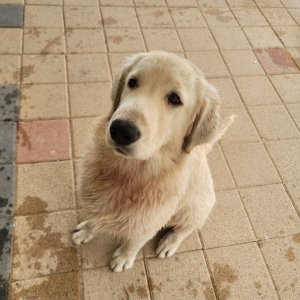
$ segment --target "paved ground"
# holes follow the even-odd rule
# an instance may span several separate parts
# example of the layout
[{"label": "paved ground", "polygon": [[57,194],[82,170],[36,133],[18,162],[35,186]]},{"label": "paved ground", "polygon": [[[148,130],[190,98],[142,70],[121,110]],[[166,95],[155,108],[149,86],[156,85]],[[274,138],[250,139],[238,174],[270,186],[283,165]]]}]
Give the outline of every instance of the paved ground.
[{"label": "paved ground", "polygon": [[[95,300],[116,299],[247,299],[300,299],[300,71],[300,0],[44,0],[27,0],[23,11],[24,0],[0,0],[0,258],[0,299],[12,299],[91,299]],[[70,233],[78,219],[76,188],[77,163],[84,150],[86,132],[96,116],[108,111],[112,73],[127,54],[154,49],[163,49],[187,57],[200,67],[219,90],[224,102],[224,115],[235,113],[239,117],[223,140],[210,155],[210,162],[217,192],[217,204],[211,216],[201,232],[196,232],[186,240],[175,257],[162,261],[153,257],[153,242],[145,248],[132,270],[122,274],[111,273],[106,266],[117,243],[104,236],[79,249],[74,248],[70,241]]]}]

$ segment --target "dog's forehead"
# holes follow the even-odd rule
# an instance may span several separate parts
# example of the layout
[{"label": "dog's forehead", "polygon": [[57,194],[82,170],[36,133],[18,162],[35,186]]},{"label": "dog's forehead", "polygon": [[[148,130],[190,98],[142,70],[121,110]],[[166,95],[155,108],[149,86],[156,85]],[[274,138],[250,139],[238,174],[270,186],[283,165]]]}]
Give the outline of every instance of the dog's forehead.
[{"label": "dog's forehead", "polygon": [[195,73],[194,70],[187,61],[177,56],[173,56],[149,55],[140,61],[132,71],[133,75],[134,75],[142,79],[147,77],[148,83],[158,81],[162,84],[171,85],[181,85],[185,83],[183,82],[191,83],[195,77]]}]

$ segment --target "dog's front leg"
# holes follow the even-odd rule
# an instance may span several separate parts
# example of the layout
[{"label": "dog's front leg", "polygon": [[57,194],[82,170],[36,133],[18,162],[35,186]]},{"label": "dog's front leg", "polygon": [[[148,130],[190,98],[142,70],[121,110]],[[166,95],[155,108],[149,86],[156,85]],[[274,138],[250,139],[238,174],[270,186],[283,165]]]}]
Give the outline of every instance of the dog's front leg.
[{"label": "dog's front leg", "polygon": [[124,241],[121,245],[114,253],[112,257],[112,259],[110,263],[111,270],[115,272],[119,272],[124,271],[131,268],[133,266],[136,256],[141,248],[142,248],[147,241],[151,239],[151,237],[148,238],[142,237],[138,238],[134,238]]},{"label": "dog's front leg", "polygon": [[89,242],[90,241],[94,238],[94,234],[88,220],[83,222],[79,223],[74,230],[72,237],[72,240],[75,245],[78,245]]}]

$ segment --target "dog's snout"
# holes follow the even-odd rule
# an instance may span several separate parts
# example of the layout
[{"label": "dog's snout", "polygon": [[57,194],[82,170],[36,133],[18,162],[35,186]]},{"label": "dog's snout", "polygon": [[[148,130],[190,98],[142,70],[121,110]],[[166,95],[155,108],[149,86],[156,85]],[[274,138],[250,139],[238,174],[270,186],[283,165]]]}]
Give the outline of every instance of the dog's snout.
[{"label": "dog's snout", "polygon": [[122,146],[126,146],[131,144],[138,140],[140,138],[141,134],[139,130],[134,124],[129,121],[117,119],[117,120],[113,121],[110,127],[110,131],[111,137],[117,145]]}]

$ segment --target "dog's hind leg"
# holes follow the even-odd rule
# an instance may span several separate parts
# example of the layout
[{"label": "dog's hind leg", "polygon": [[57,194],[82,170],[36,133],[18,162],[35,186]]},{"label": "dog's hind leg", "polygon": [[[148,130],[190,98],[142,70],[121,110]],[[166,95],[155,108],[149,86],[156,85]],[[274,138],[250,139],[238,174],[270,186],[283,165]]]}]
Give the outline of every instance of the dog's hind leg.
[{"label": "dog's hind leg", "polygon": [[157,247],[156,252],[159,258],[165,258],[174,255],[178,248],[185,238],[189,235],[195,230],[201,227],[207,218],[213,206],[214,200],[214,194],[207,194],[203,196],[203,201],[197,197],[198,199],[194,201],[187,202],[183,201],[183,205],[175,214],[167,224],[166,226],[171,228],[160,240]]},{"label": "dog's hind leg", "polygon": [[175,254],[175,253],[182,242],[189,234],[191,234],[194,229],[195,228],[191,228],[181,229],[177,227],[167,232],[160,240],[158,246],[156,250],[156,254],[157,254],[159,258],[164,258],[169,257]]},{"label": "dog's hind leg", "polygon": [[114,253],[112,259],[110,263],[111,270],[115,272],[119,272],[124,271],[131,268],[133,266],[136,256],[141,248],[143,247],[146,242],[152,238],[152,236],[147,237],[143,236],[145,237],[135,238],[134,238],[124,241],[121,245]]}]

